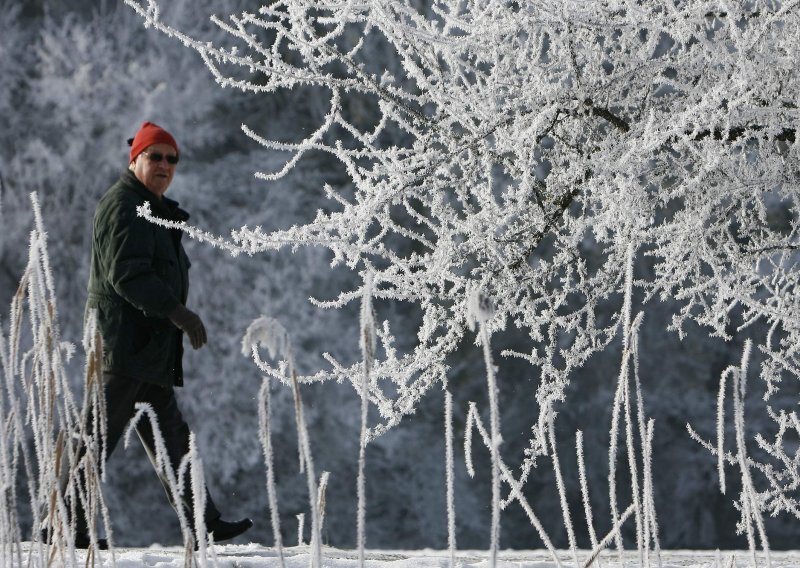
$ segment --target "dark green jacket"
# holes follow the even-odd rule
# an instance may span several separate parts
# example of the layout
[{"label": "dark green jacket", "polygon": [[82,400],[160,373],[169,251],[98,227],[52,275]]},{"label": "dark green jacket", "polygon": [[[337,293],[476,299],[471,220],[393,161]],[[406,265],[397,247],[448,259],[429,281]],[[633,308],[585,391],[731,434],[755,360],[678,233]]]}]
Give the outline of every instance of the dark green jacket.
[{"label": "dark green jacket", "polygon": [[189,216],[176,202],[165,197],[159,200],[128,169],[99,201],[94,218],[87,310],[96,309],[98,326],[103,342],[103,371],[164,386],[183,385],[182,354],[182,332],[167,319],[167,315],[180,303],[185,305],[189,287],[188,272],[190,263],[181,244],[181,231],[162,227],[137,216],[136,208],[148,201],[155,216],[172,220],[186,220]]}]

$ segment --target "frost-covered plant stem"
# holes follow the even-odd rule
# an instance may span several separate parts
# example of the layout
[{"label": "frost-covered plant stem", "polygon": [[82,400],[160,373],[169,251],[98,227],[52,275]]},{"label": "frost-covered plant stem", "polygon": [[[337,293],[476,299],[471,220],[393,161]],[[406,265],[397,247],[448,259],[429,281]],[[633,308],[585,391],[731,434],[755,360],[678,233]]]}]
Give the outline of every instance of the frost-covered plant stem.
[{"label": "frost-covered plant stem", "polygon": [[[136,413],[129,423],[123,439],[123,444],[126,449],[129,445],[131,434],[135,429],[138,421],[145,417],[149,420],[153,436],[155,451],[155,466],[160,477],[165,477],[167,481],[178,518],[185,548],[187,561],[189,561],[195,544],[190,522],[187,518],[185,508],[179,504],[185,501],[183,494],[183,485],[181,481],[181,471],[175,471],[171,463],[155,412],[149,403],[135,403]],[[188,454],[184,459],[188,458]]]},{"label": "frost-covered plant stem", "polygon": [[291,342],[285,328],[275,319],[262,316],[252,321],[242,341],[242,353],[251,356],[258,367],[267,374],[285,381],[285,375],[281,375],[262,360],[259,354],[259,345],[266,346],[272,358],[283,357],[288,364],[289,382],[293,393],[298,443],[298,451],[301,473],[305,471],[312,520],[311,527],[311,554],[310,563],[313,568],[321,568],[322,562],[321,540],[320,536],[321,526],[317,485],[307,426],[305,420],[304,410]]},{"label": "frost-covered plant stem", "polygon": [[[619,431],[620,413],[624,403],[627,399],[630,353],[629,347],[630,341],[633,276],[633,263],[634,253],[633,248],[629,244],[627,255],[624,295],[621,325],[623,346],[622,360],[612,410],[612,419],[610,431],[609,456],[609,491],[612,526],[616,526],[619,519],[617,503],[616,474],[617,446]],[[616,533],[614,539],[619,555],[620,564],[622,564],[623,541],[620,533]]]},{"label": "frost-covered plant stem", "polygon": [[745,433],[744,402],[746,391],[746,379],[752,344],[749,338],[745,343],[737,381],[733,385],[733,393],[738,461],[740,466],[742,481],[742,490],[741,503],[743,520],[747,529],[747,535],[753,562],[753,568],[757,568],[757,561],[753,531],[753,522],[755,521],[763,549],[766,555],[767,565],[771,566],[770,551],[757,494],[753,485],[749,467],[745,443]]},{"label": "frost-covered plant stem", "polygon": [[[61,340],[54,282],[48,251],[47,236],[37,194],[30,193],[34,222],[29,241],[28,262],[11,305],[8,335],[0,331],[0,363],[2,367],[3,392],[0,398],[0,423],[3,429],[0,444],[0,538],[0,563],[11,565],[42,565],[51,564],[74,565],[76,561],[74,542],[76,509],[80,508],[86,513],[90,542],[87,561],[93,563],[99,560],[97,553],[97,518],[100,514],[110,538],[110,526],[100,484],[104,465],[101,461],[99,440],[104,430],[102,414],[97,407],[103,405],[93,368],[101,346],[86,339],[95,335],[89,329],[83,338],[86,355],[86,389],[82,407],[76,402],[65,366],[75,347]],[[25,471],[35,544],[24,561],[20,545],[21,533],[19,525],[16,474],[21,470]],[[43,528],[49,535],[49,543],[44,545],[38,535]],[[94,406],[94,423],[88,424],[88,416]],[[108,557],[114,562],[113,543]],[[24,341],[30,341],[30,347],[24,346]]]},{"label": "frost-covered plant stem", "polygon": [[[616,477],[617,442],[619,434],[620,413],[624,410],[629,467],[631,471],[633,504],[636,513],[637,539],[638,549],[641,555],[642,547],[641,514],[639,502],[639,491],[637,478],[629,397],[630,362],[632,357],[631,341],[633,334],[639,325],[631,321],[631,315],[633,296],[633,265],[635,257],[635,247],[629,242],[627,249],[623,306],[621,316],[621,326],[623,349],[621,367],[613,404],[609,451],[609,486],[612,522],[612,526],[616,526],[618,521]],[[621,565],[623,557],[623,540],[619,531],[614,537]]]},{"label": "frost-covered plant stem", "polygon": [[654,423],[652,419],[646,424],[646,415],[639,372],[639,331],[644,317],[641,311],[631,324],[631,347],[633,363],[633,372],[636,396],[636,401],[643,468],[643,484],[641,501],[643,534],[642,543],[644,550],[644,564],[646,568],[650,567],[650,544],[652,540],[658,564],[661,567],[659,536],[659,532],[653,494],[652,471],[652,442]]},{"label": "frost-covered plant stem", "polygon": [[445,441],[446,463],[446,495],[447,515],[448,537],[448,545],[450,561],[450,568],[455,568],[455,561],[456,541],[455,526],[456,522],[454,498],[454,462],[453,439],[452,412],[452,395],[448,389],[445,389],[445,406],[444,410],[445,422]]},{"label": "frost-covered plant stem", "polygon": [[[537,533],[550,554],[555,564],[560,568],[562,565],[557,553],[547,533],[527,499],[522,492],[522,484],[516,480],[511,472],[501,458],[498,459],[501,474],[510,487],[511,491],[511,496],[519,502]],[[473,424],[477,429],[487,449],[491,449],[491,440],[489,434],[483,424],[474,402],[470,402],[467,418],[467,429],[470,430]],[[470,475],[474,475],[474,470]]]},{"label": "frost-covered plant stem", "polygon": [[576,568],[579,568],[574,530],[568,505],[566,492],[557,451],[557,446],[555,434],[555,411],[551,408],[548,415],[548,434],[551,450],[551,455],[554,473],[559,496],[563,519],[567,533],[568,540]]},{"label": "frost-covered plant stem", "polygon": [[[609,485],[609,492],[612,526],[616,526],[619,520],[617,501],[616,474],[617,446],[618,433],[621,409],[628,370],[628,360],[627,353],[623,353],[622,367],[619,376],[612,409],[612,417],[610,433],[609,454],[609,473],[608,477]],[[614,533],[615,544],[618,552],[620,565],[622,565],[622,554],[624,549],[621,534]]]},{"label": "frost-covered plant stem", "polygon": [[298,433],[304,459],[311,512],[311,555],[310,564],[312,568],[322,568],[320,522],[315,473],[308,434],[305,420],[302,399],[293,362],[290,358],[290,370],[292,381],[298,425],[300,429]]},{"label": "frost-covered plant stem", "polygon": [[654,430],[654,419],[649,420],[644,440],[643,457],[644,455],[644,480],[643,497],[645,505],[645,546],[646,562],[649,567],[649,555],[650,539],[653,542],[657,564],[661,567],[661,558],[657,518],[653,494],[652,467],[652,445]]},{"label": "frost-covered plant stem", "polygon": [[[587,568],[593,564],[603,550],[618,536],[622,526],[634,511],[635,507],[632,503],[623,513],[615,524],[610,532],[603,538],[599,544],[594,547],[590,556],[582,567]],[[624,568],[625,564],[621,562],[619,567]],[[620,557],[623,555],[620,551]]]},{"label": "frost-covered plant stem", "polygon": [[[576,433],[576,449],[579,479],[584,508],[584,513],[587,525],[590,541],[592,548],[596,548],[598,544],[596,532],[594,527],[592,511],[585,466],[583,442],[583,433],[579,429]],[[599,559],[597,562],[598,568],[600,567]]]},{"label": "frost-covered plant stem", "polygon": [[490,451],[492,466],[492,514],[490,538],[490,567],[496,566],[500,532],[500,457],[499,448],[502,442],[500,432],[498,403],[497,399],[498,395],[493,361],[491,355],[489,334],[484,321],[480,325],[480,334],[486,368],[487,388],[489,396],[490,416]]},{"label": "frost-covered plant stem", "polygon": [[634,507],[636,532],[637,543],[637,547],[639,554],[639,565],[644,567],[644,546],[642,509],[641,500],[638,467],[636,461],[636,450],[634,442],[634,428],[630,402],[630,390],[627,385],[624,392],[624,403],[626,431],[626,441],[629,467],[631,478],[631,489]]},{"label": "frost-covered plant stem", "polygon": [[271,436],[271,404],[270,381],[269,376],[264,376],[259,394],[259,431],[266,468],[267,491],[274,545],[278,553],[280,566],[285,567],[284,560],[282,540],[280,529],[280,519],[278,505],[277,491],[275,485],[274,463]]},{"label": "frost-covered plant stem", "polygon": [[725,426],[725,409],[724,405],[725,401],[726,383],[727,377],[735,374],[737,370],[733,367],[729,367],[721,374],[720,378],[717,407],[717,467],[721,494],[726,494],[726,479],[724,467],[724,448]]},{"label": "frost-covered plant stem", "polygon": [[372,272],[368,270],[364,280],[360,320],[360,343],[363,365],[360,389],[361,411],[357,490],[358,504],[357,533],[358,547],[358,564],[360,568],[364,568],[365,556],[365,522],[366,506],[365,483],[365,456],[367,441],[369,390],[370,376],[374,358],[376,345],[375,336],[374,313],[372,304],[373,286]]},{"label": "frost-covered plant stem", "polygon": [[[3,553],[2,558],[10,567],[16,559],[17,565],[22,565],[21,535],[17,515],[17,498],[15,477],[21,453],[26,476],[30,501],[34,514],[34,526],[38,526],[39,520],[30,452],[27,443],[20,443],[24,437],[22,403],[16,393],[16,355],[19,351],[18,345],[22,323],[22,304],[31,263],[29,259],[29,265],[12,300],[10,312],[9,333],[7,338],[0,326],[0,364],[2,362],[3,382],[7,396],[0,396],[0,424],[5,424],[6,434],[0,437],[0,484],[7,489],[1,492],[0,524],[2,529]],[[41,543],[37,543],[40,558],[42,556]],[[8,400],[8,409],[6,410],[6,400]]]},{"label": "frost-covered plant stem", "polygon": [[318,496],[317,500],[320,513],[320,534],[323,533],[326,514],[326,502],[327,486],[330,474],[328,471],[323,471],[318,485]]},{"label": "frost-covered plant stem", "polygon": [[195,435],[191,431],[189,441],[189,455],[191,488],[193,500],[194,525],[194,535],[197,545],[199,566],[203,568],[207,567],[207,552],[208,542],[205,521],[206,497],[206,487],[202,461],[197,450]]}]

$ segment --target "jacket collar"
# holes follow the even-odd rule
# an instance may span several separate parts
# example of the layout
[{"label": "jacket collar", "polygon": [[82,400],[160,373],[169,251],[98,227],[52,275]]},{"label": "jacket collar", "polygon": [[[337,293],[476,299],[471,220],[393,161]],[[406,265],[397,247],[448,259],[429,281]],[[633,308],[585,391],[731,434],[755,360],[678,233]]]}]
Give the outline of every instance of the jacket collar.
[{"label": "jacket collar", "polygon": [[132,171],[128,169],[124,171],[120,178],[120,180],[124,186],[151,204],[152,211],[161,217],[177,221],[185,221],[189,219],[190,215],[184,210],[180,208],[178,202],[163,195],[160,200],[141,183]]}]

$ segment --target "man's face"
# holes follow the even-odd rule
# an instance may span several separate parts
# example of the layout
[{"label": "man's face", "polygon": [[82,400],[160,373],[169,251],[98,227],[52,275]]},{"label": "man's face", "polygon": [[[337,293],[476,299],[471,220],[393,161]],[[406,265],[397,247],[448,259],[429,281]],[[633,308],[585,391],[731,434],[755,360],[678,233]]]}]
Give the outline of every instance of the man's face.
[{"label": "man's face", "polygon": [[[138,180],[151,192],[159,198],[165,193],[172,180],[177,164],[171,164],[167,161],[167,157],[177,157],[177,152],[170,144],[160,143],[148,146],[132,163],[131,168]],[[151,159],[160,156],[160,160]]]}]

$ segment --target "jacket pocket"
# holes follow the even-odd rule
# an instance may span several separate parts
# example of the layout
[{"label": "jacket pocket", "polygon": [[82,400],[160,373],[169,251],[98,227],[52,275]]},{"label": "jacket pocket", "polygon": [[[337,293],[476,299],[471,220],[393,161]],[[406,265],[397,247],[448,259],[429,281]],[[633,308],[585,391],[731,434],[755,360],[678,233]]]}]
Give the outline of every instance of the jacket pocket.
[{"label": "jacket pocket", "polygon": [[91,295],[87,304],[87,312],[92,309],[96,310],[97,326],[103,342],[103,356],[105,369],[112,369],[118,362],[121,343],[126,343],[122,327],[122,320],[123,306],[119,303],[108,297],[96,295]]},{"label": "jacket pocket", "polygon": [[162,327],[153,327],[142,331],[134,350],[134,359],[143,365],[152,364],[158,367],[166,358],[164,353],[168,347],[168,340],[169,335]]},{"label": "jacket pocket", "polygon": [[153,268],[157,275],[166,281],[170,282],[177,277],[177,263],[176,259],[160,255],[154,257],[152,262]]}]

